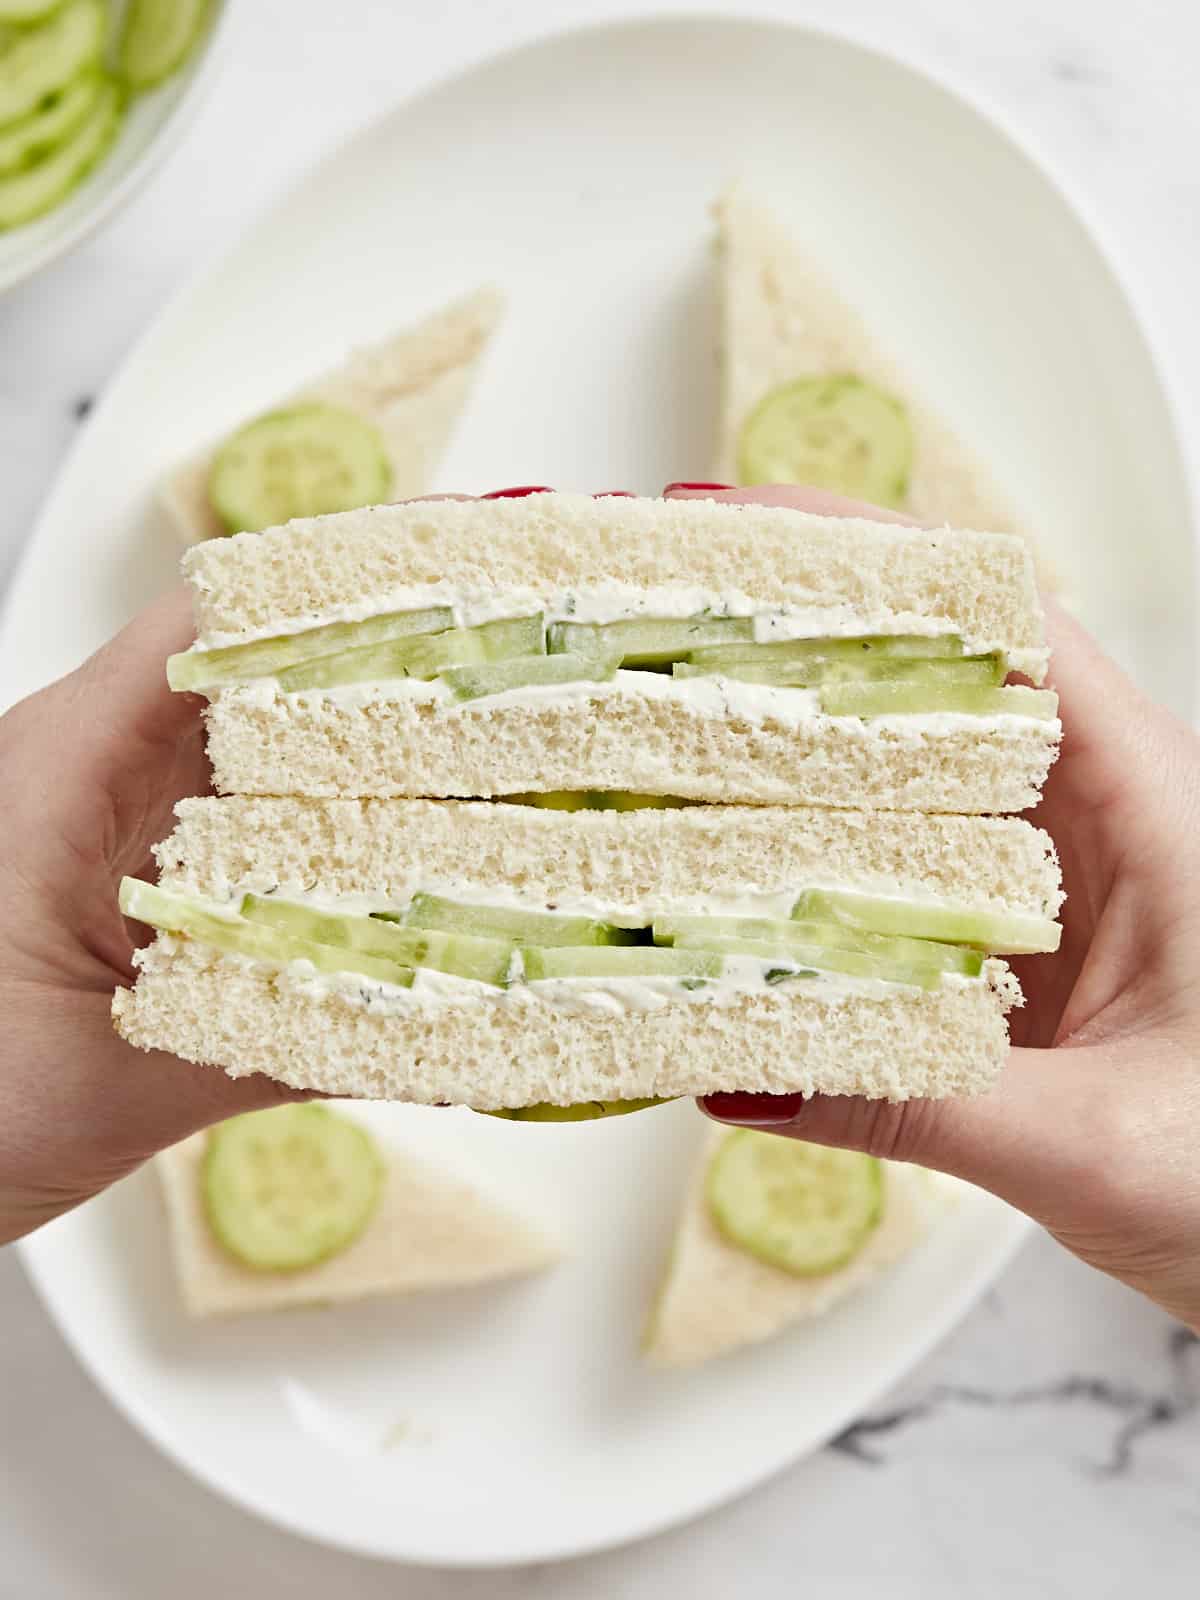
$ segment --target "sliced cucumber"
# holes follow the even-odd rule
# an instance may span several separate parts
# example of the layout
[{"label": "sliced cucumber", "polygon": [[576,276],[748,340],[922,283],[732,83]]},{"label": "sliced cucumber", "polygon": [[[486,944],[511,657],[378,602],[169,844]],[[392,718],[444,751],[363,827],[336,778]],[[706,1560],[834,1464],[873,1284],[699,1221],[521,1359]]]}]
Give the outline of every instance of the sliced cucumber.
[{"label": "sliced cucumber", "polygon": [[545,639],[541,614],[530,617],[500,620],[473,628],[450,629],[434,634],[392,639],[321,657],[277,673],[280,690],[289,693],[369,682],[386,682],[406,677],[430,680],[451,667],[482,664],[537,654]]},{"label": "sliced cucumber", "polygon": [[285,669],[318,657],[341,654],[379,642],[413,636],[440,633],[453,626],[453,610],[447,606],[414,611],[383,614],[360,621],[329,624],[294,634],[269,637],[244,644],[178,653],[167,658],[168,683],[173,690],[200,691],[278,674]]},{"label": "sliced cucumber", "polygon": [[705,1181],[706,1202],[716,1227],[731,1244],[764,1262],[796,1276],[809,1277],[833,1272],[854,1259],[882,1220],[884,1212],[883,1174],[879,1161],[865,1154],[813,1145],[752,1130],[737,1130],[724,1137],[711,1158]]},{"label": "sliced cucumber", "polygon": [[720,977],[723,965],[722,956],[704,951],[687,951],[642,945],[631,947],[528,947],[523,950],[525,975],[529,980],[585,978],[598,979],[711,979]]},{"label": "sliced cucumber", "polygon": [[876,505],[899,507],[907,494],[914,453],[913,436],[906,409],[896,397],[852,374],[799,379],[769,393],[745,422],[740,438],[738,456],[739,481],[746,484],[789,483],[822,488]]},{"label": "sliced cucumber", "polygon": [[767,983],[779,982],[790,976],[805,975],[812,969],[932,990],[940,985],[944,970],[935,961],[904,957],[894,958],[857,949],[805,944],[780,939],[758,940],[705,934],[678,936],[672,948],[678,952],[706,950],[725,956],[742,956],[760,960],[770,966],[765,975]]},{"label": "sliced cucumber", "polygon": [[754,640],[753,618],[722,618],[696,616],[682,619],[629,619],[606,624],[560,622],[552,625],[548,634],[548,648],[552,654],[568,652],[618,655],[621,665],[630,668],[643,668],[667,665],[684,657],[699,646]]},{"label": "sliced cucumber", "polygon": [[62,4],[64,0],[0,0],[0,26],[11,24],[23,26],[45,22]]},{"label": "sliced cucumber", "polygon": [[1058,699],[1056,692],[1022,686],[984,687],[969,685],[931,685],[896,683],[847,683],[825,685],[820,689],[821,709],[826,715],[867,718],[900,714],[950,713],[980,716],[1012,715],[1040,720],[1052,720],[1057,717]]},{"label": "sliced cucumber", "polygon": [[111,82],[103,82],[91,109],[71,135],[62,141],[55,150],[38,162],[0,179],[0,231],[26,223],[54,208],[84,179],[111,146],[121,122],[123,110],[122,96]]},{"label": "sliced cucumber", "polygon": [[103,81],[98,73],[87,71],[57,94],[45,102],[32,114],[0,130],[0,177],[13,173],[45,157],[71,136],[95,106]]},{"label": "sliced cucumber", "polygon": [[264,925],[301,939],[360,953],[416,968],[427,968],[503,988],[509,981],[515,947],[512,941],[457,933],[421,930],[399,925],[387,918],[319,911],[308,905],[246,894],[241,904],[241,915],[250,922]]},{"label": "sliced cucumber", "polygon": [[463,666],[442,672],[440,676],[459,701],[471,700],[522,688],[554,685],[572,682],[601,682],[613,679],[619,663],[619,658],[563,653],[553,655],[524,657],[485,666]]},{"label": "sliced cucumber", "polygon": [[640,941],[638,932],[586,917],[487,905],[473,905],[425,893],[417,893],[402,920],[407,927],[435,930],[482,939],[499,939],[522,945],[555,946],[588,946],[627,945]]},{"label": "sliced cucumber", "polygon": [[669,944],[687,940],[697,947],[705,940],[753,940],[782,950],[790,947],[856,950],[883,960],[927,966],[969,977],[979,977],[984,957],[979,950],[910,937],[874,933],[847,926],[833,919],[804,921],[777,919],[686,915],[654,919],[653,936],[656,943]]},{"label": "sliced cucumber", "polygon": [[216,1240],[227,1253],[244,1266],[263,1272],[295,1272],[311,1267],[343,1251],[360,1237],[378,1206],[386,1169],[373,1138],[361,1125],[318,1104],[300,1104],[246,1114],[220,1124],[209,1133],[202,1169],[202,1197],[206,1218]]},{"label": "sliced cucumber", "polygon": [[961,658],[965,653],[964,641],[955,634],[930,635],[883,635],[769,640],[760,642],[698,647],[687,657],[691,663],[708,665],[717,670],[724,670],[728,664],[745,660],[756,661],[818,662],[867,659],[932,660]]},{"label": "sliced cucumber", "polygon": [[[902,660],[886,658],[865,658],[858,660],[818,661],[755,660],[749,657],[727,663],[719,669],[721,675],[731,679],[781,687],[812,688],[847,682],[900,682],[936,686],[944,683],[989,686],[999,684],[1004,678],[1004,666],[999,654],[955,660]],[[715,671],[711,666],[680,661],[673,666],[673,675],[683,678],[710,677]]]},{"label": "sliced cucumber", "polygon": [[512,1110],[508,1113],[509,1119],[524,1122],[573,1122],[614,1117],[645,1110],[667,1102],[662,1097],[652,1097],[639,1099],[604,1101],[592,1101],[562,1106],[549,1103],[541,1103]]},{"label": "sliced cucumber", "polygon": [[793,918],[804,921],[835,921],[848,928],[878,934],[969,945],[996,954],[1054,953],[1059,947],[1062,927],[1052,919],[1019,913],[1000,912],[836,890],[810,889],[801,894],[793,910]]},{"label": "sliced cucumber", "polygon": [[392,468],[378,428],[357,413],[332,405],[310,403],[268,413],[243,426],[218,450],[209,477],[209,499],[229,532],[256,531],[298,518],[343,511],[386,501],[392,486]]},{"label": "sliced cucumber", "polygon": [[32,115],[46,99],[61,92],[72,80],[99,61],[105,34],[106,10],[102,0],[70,0],[48,16],[41,26],[13,34],[0,53],[0,127]]},{"label": "sliced cucumber", "polygon": [[645,809],[679,808],[692,805],[693,801],[678,797],[634,793],[626,791],[587,790],[583,791],[550,791],[543,793],[527,792],[504,796],[504,802],[549,809],[573,811],[588,809],[626,811]]},{"label": "sliced cucumber", "polygon": [[301,960],[323,973],[348,972],[394,986],[411,987],[414,978],[411,968],[364,953],[329,946],[290,935],[277,928],[256,925],[231,912],[229,908],[167,891],[131,878],[122,879],[119,904],[124,915],[172,934],[185,936],[229,954],[242,955],[280,968]]},{"label": "sliced cucumber", "polygon": [[148,89],[168,77],[182,65],[199,39],[210,9],[209,0],[131,0],[118,48],[119,69],[128,83],[137,90]]}]

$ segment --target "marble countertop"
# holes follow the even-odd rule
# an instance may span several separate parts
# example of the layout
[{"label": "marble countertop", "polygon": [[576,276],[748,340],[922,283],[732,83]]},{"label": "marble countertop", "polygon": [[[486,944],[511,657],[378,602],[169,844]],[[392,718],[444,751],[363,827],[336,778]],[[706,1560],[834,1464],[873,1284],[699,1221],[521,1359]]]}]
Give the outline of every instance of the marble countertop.
[{"label": "marble countertop", "polygon": [[[303,1544],[226,1506],[167,1463],[105,1404],[48,1324],[12,1253],[0,1254],[0,1594],[3,1600],[210,1600],[243,1575],[263,1600],[344,1594],[434,1600],[527,1596],[713,1596],[752,1591],[758,1600],[809,1590],[823,1599],[881,1593],[930,1599],[1117,1595],[1136,1576],[1164,1598],[1195,1595],[1200,1524],[1200,1344],[1158,1312],[1037,1237],[976,1311],[890,1398],[827,1449],[733,1506],[658,1540],[558,1567],[478,1574],[400,1571]],[[407,92],[497,48],[575,22],[651,9],[613,0],[442,0],[439,5],[395,7],[387,0],[242,0],[224,70],[179,151],[139,198],[94,240],[0,302],[0,583],[2,587],[74,431],[137,334],[189,271],[327,148]],[[1136,9],[1084,0],[983,0],[967,9],[953,0],[758,1],[758,13],[811,19],[899,51],[983,102],[1051,165],[1116,256],[1173,376],[1185,429],[1200,437],[1200,322],[1194,303],[1200,252],[1200,101],[1194,85],[1200,15],[1181,0],[1146,0]]]}]

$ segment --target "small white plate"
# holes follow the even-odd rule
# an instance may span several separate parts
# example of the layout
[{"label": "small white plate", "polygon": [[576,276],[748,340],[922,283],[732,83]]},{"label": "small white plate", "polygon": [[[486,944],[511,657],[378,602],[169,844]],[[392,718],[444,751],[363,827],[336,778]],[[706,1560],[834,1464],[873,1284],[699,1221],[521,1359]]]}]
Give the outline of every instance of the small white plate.
[{"label": "small white plate", "polygon": [[228,0],[216,0],[206,36],[185,68],[159,87],[133,100],[115,143],[95,169],[61,205],[24,226],[0,232],[0,292],[14,286],[72,248],[126,203],[179,141],[216,67],[227,24]]},{"label": "small white plate", "polygon": [[[52,497],[12,590],[0,652],[0,695],[12,699],[69,666],[172,577],[176,556],[149,503],[153,481],[172,461],[345,350],[490,277],[511,292],[511,312],[442,477],[446,486],[475,491],[518,482],[654,490],[667,478],[706,478],[713,394],[708,201],[729,176],[747,174],[787,213],[968,436],[986,442],[998,476],[1039,515],[1084,612],[1150,690],[1189,713],[1193,683],[1194,593],[1189,498],[1168,405],[1141,332],[1100,250],[1050,181],[984,118],[923,76],[853,44],[778,25],[685,18],[570,34],[498,59],[401,107],[316,171],[156,322],[97,408]],[[1026,1224],[996,1202],[976,1194],[910,1262],[820,1324],[687,1376],[650,1376],[637,1363],[636,1342],[699,1124],[691,1107],[676,1106],[602,1126],[521,1129],[468,1114],[383,1108],[371,1112],[427,1150],[490,1168],[508,1199],[560,1216],[576,1252],[563,1269],[524,1285],[198,1330],[175,1308],[157,1202],[146,1174],[29,1240],[24,1258],[59,1326],[102,1387],[163,1449],[216,1489],[304,1535],[394,1559],[461,1565],[539,1561],[617,1544],[697,1515],[812,1449],[859,1413],[952,1326],[1008,1260]]]}]

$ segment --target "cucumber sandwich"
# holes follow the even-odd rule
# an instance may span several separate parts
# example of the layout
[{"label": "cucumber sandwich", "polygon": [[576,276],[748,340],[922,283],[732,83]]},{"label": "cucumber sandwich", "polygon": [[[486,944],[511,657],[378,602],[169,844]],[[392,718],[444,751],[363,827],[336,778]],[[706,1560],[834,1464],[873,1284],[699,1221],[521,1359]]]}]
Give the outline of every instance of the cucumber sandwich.
[{"label": "cucumber sandwich", "polygon": [[454,302],[383,341],[366,346],[259,415],[247,419],[169,475],[160,488],[160,502],[184,544],[265,527],[297,517],[419,495],[426,491],[475,379],[477,369],[502,313],[499,292],[487,287]]},{"label": "cucumber sandwich", "polygon": [[1007,1051],[1006,1014],[1021,996],[1003,955],[1056,949],[1060,878],[1049,838],[1024,820],[811,808],[705,807],[570,810],[484,802],[216,797],[182,801],[174,834],[158,849],[159,883],[126,880],[120,897],[126,915],[159,931],[139,956],[137,985],[114,996],[116,1028],[134,1045],[335,1095],[466,1106],[556,1121],[555,1107],[586,1106],[591,1114],[658,1099],[728,1090],[861,1094],[895,1100],[986,1091]]},{"label": "cucumber sandwich", "polygon": [[937,531],[714,502],[545,494],[516,499],[383,505],[201,544],[184,557],[201,636],[168,666],[173,687],[208,694],[209,748],[218,792],[322,797],[501,797],[542,792],[623,791],[701,801],[971,813],[1016,812],[1035,802],[1061,736],[1053,693],[1004,681],[1013,671],[1039,683],[1048,660],[1030,556],[1022,540],[1001,534]]},{"label": "cucumber sandwich", "polygon": [[461,1179],[418,1161],[340,1111],[315,1102],[246,1114],[183,1141],[156,1157],[177,1281],[185,1309],[194,1317],[262,1311],[480,1284],[549,1267],[562,1252],[555,1240]]}]

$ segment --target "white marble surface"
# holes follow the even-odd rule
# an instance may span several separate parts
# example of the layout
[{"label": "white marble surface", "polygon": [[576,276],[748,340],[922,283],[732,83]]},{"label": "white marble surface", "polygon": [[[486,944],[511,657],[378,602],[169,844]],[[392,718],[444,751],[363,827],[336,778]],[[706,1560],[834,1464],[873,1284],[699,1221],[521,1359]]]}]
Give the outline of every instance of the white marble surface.
[{"label": "white marble surface", "polygon": [[[824,1598],[887,1593],[901,1597],[1114,1596],[1139,1578],[1165,1600],[1195,1594],[1200,1528],[1200,1349],[1160,1314],[1038,1239],[954,1336],[851,1436],[734,1506],[657,1541],[560,1567],[496,1574],[402,1572],[302,1544],[231,1510],[167,1464],[106,1406],[51,1330],[12,1255],[0,1255],[0,1597],[27,1600],[203,1600],[226,1592],[320,1600],[331,1593],[436,1600],[552,1594],[567,1597],[818,1593]],[[402,7],[385,0],[240,0],[227,67],[180,151],[129,210],[93,242],[0,302],[0,585],[8,573],[88,399],[102,388],[138,332],[195,264],[332,143],[411,89],[494,49],[570,23],[644,10],[615,0],[414,0]],[[1186,428],[1200,434],[1200,321],[1194,300],[1200,253],[1200,100],[1194,89],[1200,15],[1183,0],[1057,0],[1051,8],[1031,0],[844,0],[760,1],[757,11],[825,22],[904,53],[978,97],[1051,164],[1116,254],[1170,369]]]}]

